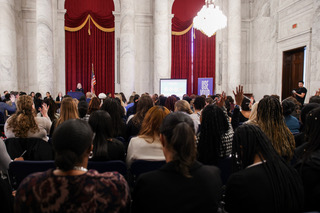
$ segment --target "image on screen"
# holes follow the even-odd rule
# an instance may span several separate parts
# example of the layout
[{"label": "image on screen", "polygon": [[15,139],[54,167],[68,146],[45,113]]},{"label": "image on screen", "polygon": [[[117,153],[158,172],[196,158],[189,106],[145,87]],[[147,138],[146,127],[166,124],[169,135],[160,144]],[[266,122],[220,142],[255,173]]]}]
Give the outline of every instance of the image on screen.
[{"label": "image on screen", "polygon": [[187,93],[187,79],[160,79],[160,94],[162,94],[167,97],[174,94],[175,95],[181,98],[182,98],[183,95]]}]

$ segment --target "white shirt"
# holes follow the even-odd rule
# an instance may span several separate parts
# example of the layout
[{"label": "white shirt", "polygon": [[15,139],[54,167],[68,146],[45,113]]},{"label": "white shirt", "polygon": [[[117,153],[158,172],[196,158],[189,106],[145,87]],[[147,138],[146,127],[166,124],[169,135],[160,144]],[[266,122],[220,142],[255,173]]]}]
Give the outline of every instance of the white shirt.
[{"label": "white shirt", "polygon": [[[133,161],[138,160],[161,161],[165,161],[165,158],[160,140],[160,138],[156,138],[152,143],[147,142],[145,138],[142,138],[139,136],[135,137],[133,137],[130,141],[127,152],[127,157],[126,159],[127,165],[129,168]],[[148,140],[152,141],[152,138],[148,138]]]}]

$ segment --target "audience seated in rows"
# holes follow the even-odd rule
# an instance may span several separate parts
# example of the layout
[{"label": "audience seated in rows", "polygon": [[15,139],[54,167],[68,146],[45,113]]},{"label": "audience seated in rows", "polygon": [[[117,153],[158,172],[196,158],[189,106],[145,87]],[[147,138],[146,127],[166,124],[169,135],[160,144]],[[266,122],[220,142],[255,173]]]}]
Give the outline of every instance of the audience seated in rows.
[{"label": "audience seated in rows", "polygon": [[34,105],[31,96],[24,95],[19,97],[17,101],[17,110],[6,122],[4,128],[5,134],[7,138],[20,137],[26,138],[27,137],[31,138],[32,137],[36,138],[40,138],[45,141],[49,141],[47,136],[50,130],[51,124],[50,118],[49,118],[47,113],[49,108],[45,105],[42,105],[41,109],[41,113],[43,117],[36,117]]},{"label": "audience seated in rows", "polygon": [[133,192],[133,198],[132,211],[140,213],[149,212],[218,212],[217,211],[220,198],[221,182],[219,168],[212,166],[204,166],[196,160],[196,149],[194,128],[192,119],[184,113],[179,112],[175,112],[168,115],[161,124],[160,133],[160,139],[163,146],[163,150],[167,164],[160,168],[159,170],[141,175],[138,180],[135,188]]},{"label": "audience seated in rows", "polygon": [[236,172],[230,176],[226,186],[225,209],[228,213],[239,212],[244,212],[248,213],[252,212],[267,213],[273,212],[290,213],[301,212],[304,200],[303,186],[298,174],[282,157],[280,157],[273,147],[271,142],[259,127],[245,124],[237,128],[234,138],[232,153],[234,163],[233,167]]},{"label": "audience seated in rows", "polygon": [[129,168],[131,164],[134,160],[147,160],[160,161],[165,160],[162,149],[162,145],[160,141],[160,126],[163,120],[170,112],[168,109],[162,106],[154,106],[148,110],[142,124],[141,129],[138,136],[131,138],[128,148],[126,161]]},{"label": "audience seated in rows", "polygon": [[108,172],[100,174],[94,170],[87,171],[88,158],[92,148],[92,140],[93,134],[87,122],[77,119],[71,119],[60,124],[56,129],[53,135],[53,144],[56,155],[55,162],[57,169],[51,169],[47,171],[33,174],[24,179],[17,191],[15,201],[15,212],[118,212],[122,209],[126,208],[129,201],[129,189],[126,181],[122,175],[116,172]]}]

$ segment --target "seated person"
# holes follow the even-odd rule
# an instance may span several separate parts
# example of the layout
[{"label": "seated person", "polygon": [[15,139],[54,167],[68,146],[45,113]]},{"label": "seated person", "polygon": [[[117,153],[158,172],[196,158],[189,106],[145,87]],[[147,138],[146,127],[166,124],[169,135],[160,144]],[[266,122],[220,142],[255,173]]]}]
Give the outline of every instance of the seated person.
[{"label": "seated person", "polygon": [[301,212],[304,200],[302,183],[298,174],[276,151],[273,147],[271,142],[259,127],[255,125],[244,124],[238,127],[234,137],[232,153],[234,163],[233,167],[236,172],[230,176],[226,185],[225,204],[225,210],[230,213],[237,212],[244,212],[249,213],[253,212],[266,213],[276,212],[287,213]]},{"label": "seated person", "polygon": [[305,133],[307,140],[301,147],[303,150],[302,156],[295,167],[301,176],[304,187],[305,197],[304,212],[320,212],[320,165],[320,111],[320,107],[311,110],[307,115]]},{"label": "seated person", "polygon": [[87,171],[88,158],[92,149],[92,143],[93,133],[87,122],[77,119],[72,119],[64,122],[57,127],[53,135],[53,144],[56,155],[55,162],[57,168],[46,171],[33,174],[24,179],[17,190],[14,208],[16,212],[118,212],[126,207],[129,200],[129,189],[126,181],[122,175],[116,172],[99,173],[94,170]]},{"label": "seated person", "polygon": [[42,105],[41,111],[42,117],[36,117],[35,109],[34,104],[31,97],[26,95],[18,97],[17,104],[17,110],[6,122],[4,128],[5,134],[7,138],[12,138],[16,137],[25,138],[40,138],[45,141],[49,141],[47,136],[49,133],[51,125],[51,121],[48,115],[48,108],[46,105]]},{"label": "seated person", "polygon": [[300,127],[300,123],[299,123],[298,119],[291,115],[294,110],[295,110],[295,106],[293,102],[290,100],[285,99],[285,100],[282,101],[283,113],[285,120],[285,122],[287,126],[293,135],[294,134],[298,134],[299,132]]},{"label": "seated person", "polygon": [[151,212],[155,213],[160,212],[190,213],[199,212],[217,212],[222,183],[221,184],[220,172],[218,168],[214,166],[204,166],[196,160],[196,148],[194,126],[192,119],[184,113],[179,112],[175,112],[168,115],[164,120],[160,129],[160,139],[163,146],[163,150],[167,163],[162,167],[159,170],[143,174],[139,178],[133,192],[133,200],[132,211],[140,213]]},{"label": "seated person", "polygon": [[170,112],[167,108],[160,106],[154,106],[148,110],[142,124],[141,129],[138,136],[131,139],[128,148],[126,161],[129,168],[134,160],[143,160],[164,161],[165,159],[162,149],[162,147],[159,136],[160,136],[160,126],[163,120]]},{"label": "seated person", "polygon": [[113,137],[112,119],[108,112],[101,110],[97,110],[91,114],[89,119],[89,123],[95,135],[93,142],[93,157],[89,160],[97,161],[101,161],[120,160],[125,161],[125,148],[123,142],[120,141],[114,138]]}]

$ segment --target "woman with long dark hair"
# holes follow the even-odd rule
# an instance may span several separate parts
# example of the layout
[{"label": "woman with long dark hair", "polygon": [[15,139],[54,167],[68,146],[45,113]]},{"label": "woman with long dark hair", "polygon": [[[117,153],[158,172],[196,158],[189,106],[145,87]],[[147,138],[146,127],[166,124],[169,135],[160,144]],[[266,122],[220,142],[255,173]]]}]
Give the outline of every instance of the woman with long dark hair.
[{"label": "woman with long dark hair", "polygon": [[180,112],[175,112],[168,115],[161,124],[160,131],[160,139],[163,146],[163,151],[167,164],[155,171],[141,175],[137,182],[136,186],[133,192],[133,212],[145,213],[146,212],[217,212],[219,199],[220,199],[221,184],[220,173],[219,169],[214,166],[204,166],[196,160],[196,148],[194,127],[192,119],[184,113]]},{"label": "woman with long dark hair", "polygon": [[152,100],[150,96],[148,95],[143,95],[138,102],[136,111],[135,115],[130,116],[128,119],[131,119],[127,121],[127,138],[138,135],[139,132],[141,128],[142,123],[146,114],[150,108],[154,105]]},{"label": "woman with long dark hair", "polygon": [[304,152],[301,158],[297,163],[296,167],[302,179],[304,187],[305,195],[305,204],[303,210],[307,212],[312,211],[320,211],[320,165],[320,106],[310,111],[307,116],[306,120],[305,129],[306,143],[302,145]]},{"label": "woman with long dark hair", "polygon": [[282,110],[282,107],[279,101],[275,98],[271,96],[268,96],[259,101],[257,112],[257,124],[270,140],[274,148],[278,153],[281,156],[285,159],[289,161],[292,159],[294,151],[295,145],[294,137],[286,125],[285,122]]},{"label": "woman with long dark hair", "polygon": [[276,152],[268,138],[258,126],[245,124],[238,127],[234,136],[232,152],[233,158],[233,166],[235,173],[231,175],[227,183],[226,192],[225,207],[226,211],[231,213],[236,212],[283,213],[287,212],[289,213],[300,212],[303,205],[304,196],[302,183],[297,172]]},{"label": "woman with long dark hair", "polygon": [[97,110],[91,114],[89,119],[89,123],[95,135],[93,142],[93,156],[91,160],[96,161],[122,160],[123,162],[125,159],[125,148],[123,143],[113,137],[112,119],[108,112],[101,110]]},{"label": "woman with long dark hair", "polygon": [[112,119],[112,124],[114,137],[119,137],[126,138],[126,127],[124,119],[124,109],[121,105],[119,101],[113,98],[109,98],[105,100],[104,100],[103,104],[100,109],[105,111],[108,112]]},{"label": "woman with long dark hair", "polygon": [[215,105],[209,105],[203,109],[202,114],[201,126],[201,130],[199,138],[198,151],[198,160],[204,164],[211,165],[217,165],[219,160],[228,157],[231,153],[232,147],[233,131],[231,127],[228,122],[226,115],[221,108]]}]

